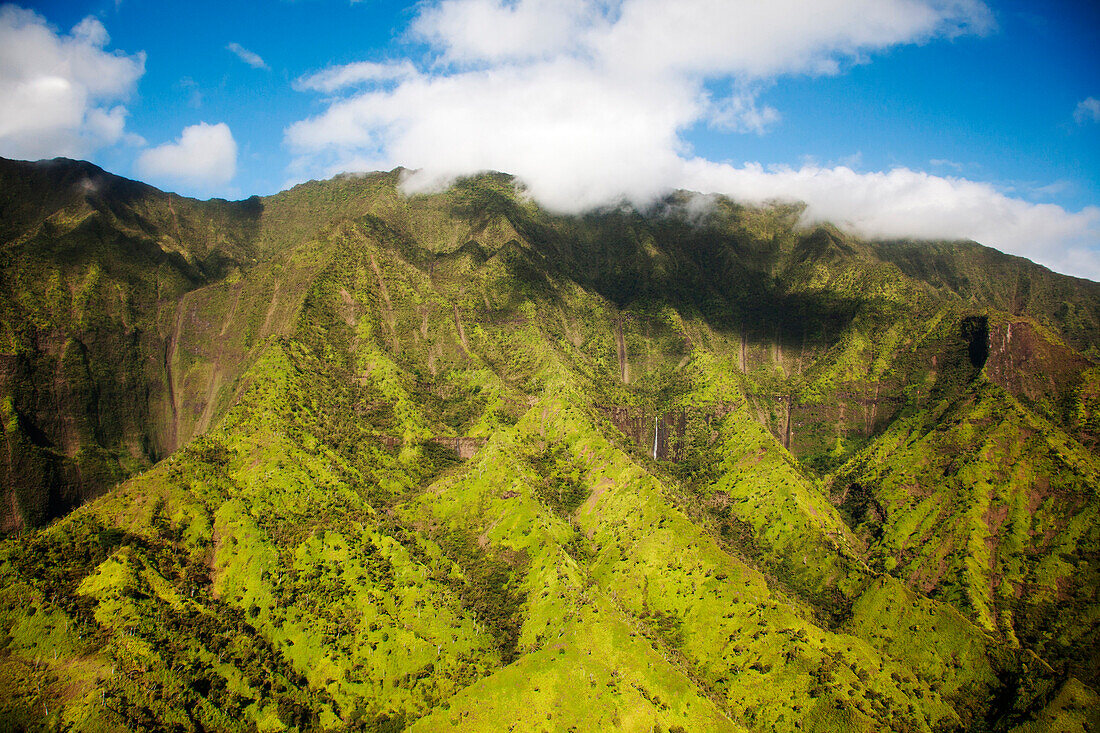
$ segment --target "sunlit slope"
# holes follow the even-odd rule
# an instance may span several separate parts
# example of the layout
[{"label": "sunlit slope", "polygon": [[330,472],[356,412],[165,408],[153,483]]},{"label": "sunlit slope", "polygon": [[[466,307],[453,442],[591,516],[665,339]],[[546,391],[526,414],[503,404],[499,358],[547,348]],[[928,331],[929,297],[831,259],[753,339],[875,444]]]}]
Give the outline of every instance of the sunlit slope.
[{"label": "sunlit slope", "polygon": [[[1100,480],[1096,455],[991,383],[979,378],[969,389],[925,411],[901,417],[874,444],[847,464],[836,478],[852,500],[848,503],[859,517],[857,529],[872,541],[871,561],[923,593],[947,601],[988,630],[1064,664],[1068,669],[1094,680],[1096,667],[1097,584],[1096,565],[1100,528],[1097,491]],[[876,501],[877,511],[866,511],[866,501]]]}]

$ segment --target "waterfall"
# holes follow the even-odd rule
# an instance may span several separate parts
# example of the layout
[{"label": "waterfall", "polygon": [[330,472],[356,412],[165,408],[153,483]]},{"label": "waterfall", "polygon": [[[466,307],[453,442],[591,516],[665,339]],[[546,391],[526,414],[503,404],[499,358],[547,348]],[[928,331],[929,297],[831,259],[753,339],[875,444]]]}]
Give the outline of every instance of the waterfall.
[{"label": "waterfall", "polygon": [[656,460],[657,458],[658,432],[658,422],[659,418],[655,417],[654,439],[653,454],[653,459]]}]

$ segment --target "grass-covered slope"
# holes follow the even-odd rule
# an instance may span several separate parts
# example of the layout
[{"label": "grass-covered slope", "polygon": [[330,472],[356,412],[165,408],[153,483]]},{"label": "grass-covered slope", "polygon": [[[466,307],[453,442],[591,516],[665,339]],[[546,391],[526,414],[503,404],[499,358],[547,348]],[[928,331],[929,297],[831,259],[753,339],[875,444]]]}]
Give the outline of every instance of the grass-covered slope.
[{"label": "grass-covered slope", "polygon": [[[1083,729],[1094,723],[1097,651],[1095,384],[1088,319],[1065,319],[1049,298],[1012,307],[915,272],[918,251],[901,257],[828,228],[801,231],[796,207],[754,209],[675,196],[651,212],[602,212],[579,218],[553,217],[524,198],[505,175],[484,175],[432,196],[402,197],[398,172],[312,183],[254,202],[195,204],[126,182],[150,203],[124,202],[81,269],[7,245],[6,274],[53,267],[62,291],[102,259],[99,294],[160,282],[120,234],[141,211],[147,245],[226,261],[123,312],[98,307],[96,329],[77,319],[18,329],[39,350],[24,382],[96,395],[72,408],[2,382],[8,469],[18,502],[36,486],[17,462],[32,454],[55,460],[59,487],[83,451],[103,450],[120,485],[42,528],[10,534],[0,548],[0,717],[11,730],[737,730],[898,731]],[[110,372],[119,349],[87,353],[95,379],[78,382],[53,366],[42,333],[87,342],[129,333],[143,368]],[[132,454],[116,433],[71,430],[73,451],[56,436],[87,413],[115,426],[111,405],[126,405],[152,449]],[[87,205],[94,220],[112,207],[57,192],[59,163],[16,176],[65,215]],[[1016,264],[1079,310],[1096,309],[1090,286]],[[208,226],[212,239],[162,236],[156,216],[167,205]],[[4,274],[5,307],[32,314],[39,281]],[[20,232],[44,205],[19,198]],[[27,525],[48,518],[8,503]],[[1034,364],[1057,366],[1050,381],[1035,376]]]},{"label": "grass-covered slope", "polygon": [[873,538],[872,561],[918,590],[951,603],[988,630],[1062,664],[1065,668],[1095,683],[1097,664],[1097,551],[1100,535],[1097,457],[1053,425],[1030,413],[996,386],[980,379],[968,390],[928,411],[899,418],[873,445],[847,464],[836,479],[848,494],[874,495],[879,511],[864,512],[858,528]]}]

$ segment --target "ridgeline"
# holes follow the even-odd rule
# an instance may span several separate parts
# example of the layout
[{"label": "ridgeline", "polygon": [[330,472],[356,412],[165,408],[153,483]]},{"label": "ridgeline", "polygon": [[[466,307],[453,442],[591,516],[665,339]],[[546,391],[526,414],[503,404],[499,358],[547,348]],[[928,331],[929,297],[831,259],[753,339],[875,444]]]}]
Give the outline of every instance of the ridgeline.
[{"label": "ridgeline", "polygon": [[59,159],[41,163],[0,162],[0,529],[0,729],[93,731],[476,730],[787,731],[1081,731],[1100,728],[1100,287],[969,242],[866,242],[828,226],[802,227],[798,205],[749,206],[677,192],[645,211],[623,208],[567,218],[539,209],[502,173],[462,179],[441,194],[402,196],[397,171],[306,183],[268,198],[198,202],[110,175],[90,164]]}]

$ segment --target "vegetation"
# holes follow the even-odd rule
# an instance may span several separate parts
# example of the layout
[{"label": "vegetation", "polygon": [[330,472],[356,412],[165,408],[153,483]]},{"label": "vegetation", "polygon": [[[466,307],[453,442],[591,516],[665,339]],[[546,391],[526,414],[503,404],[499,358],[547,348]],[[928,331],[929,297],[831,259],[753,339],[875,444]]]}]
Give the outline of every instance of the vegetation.
[{"label": "vegetation", "polygon": [[749,207],[677,193],[649,211],[617,210],[565,218],[541,210],[501,173],[467,178],[443,193],[404,197],[398,171],[312,182],[262,200],[193,202],[60,159],[47,164],[0,163],[0,414],[6,449],[0,452],[0,729],[91,731],[699,730],[936,731],[1095,730],[1100,663],[1100,526],[1097,394],[1100,288],[969,243],[866,243],[827,226],[801,228],[798,206]]}]

